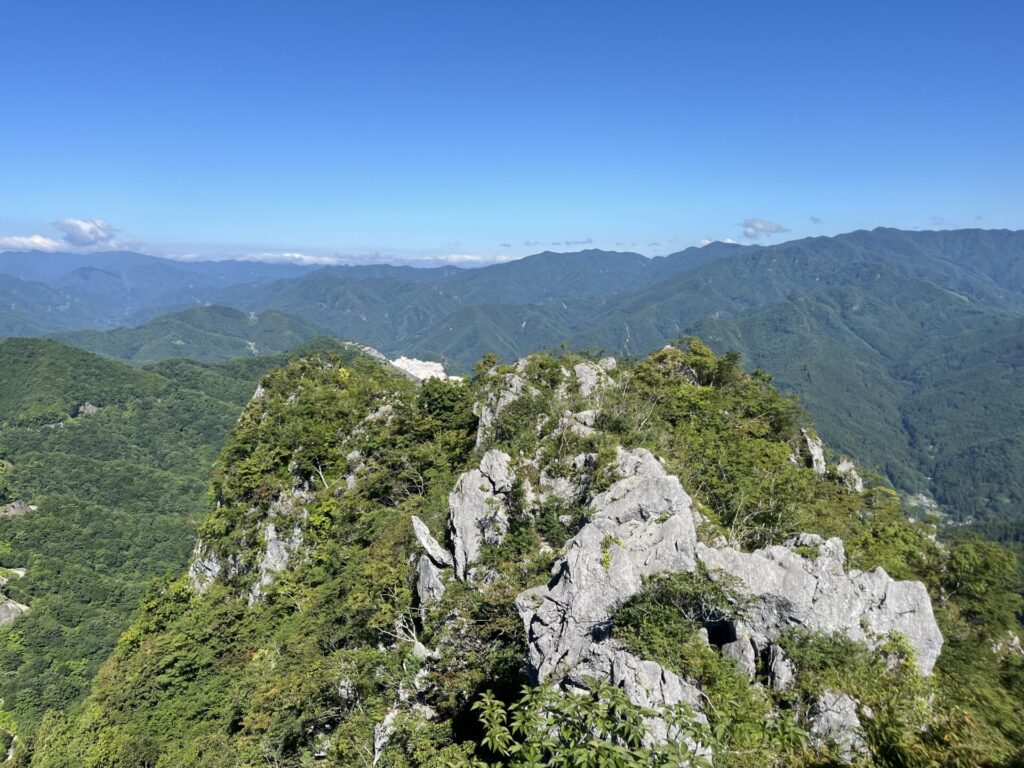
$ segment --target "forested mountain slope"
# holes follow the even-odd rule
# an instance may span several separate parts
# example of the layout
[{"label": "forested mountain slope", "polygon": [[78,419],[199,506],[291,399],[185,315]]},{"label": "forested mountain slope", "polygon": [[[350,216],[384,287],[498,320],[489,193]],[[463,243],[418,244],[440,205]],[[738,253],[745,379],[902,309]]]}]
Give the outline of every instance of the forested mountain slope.
[{"label": "forested mountain slope", "polygon": [[[0,697],[7,725],[33,723],[48,709],[63,709],[81,695],[131,617],[151,578],[179,572],[185,563],[204,502],[209,467],[261,376],[270,367],[285,364],[286,356],[252,358],[216,366],[178,359],[139,369],[51,341],[11,338],[0,343],[0,555],[4,594],[30,609],[27,614],[0,628]],[[359,353],[335,342],[321,342],[311,348],[333,349],[347,358]],[[25,569],[19,578],[8,569]]]},{"label": "forested mountain slope", "polygon": [[141,326],[119,328],[103,331],[78,331],[54,337],[68,344],[139,365],[180,357],[203,362],[221,362],[245,356],[277,354],[294,348],[325,333],[322,329],[307,322],[276,312],[268,312],[258,315],[220,306],[207,306],[161,316]]},{"label": "forested mountain slope", "polygon": [[[253,329],[227,310],[207,306],[134,328],[56,336],[136,363],[181,355],[216,361],[256,349],[279,350],[319,330],[374,346],[391,357],[405,355],[442,362],[454,373],[465,372],[486,352],[510,361],[529,351],[562,346],[641,356],[690,332],[706,337],[717,352],[740,350],[751,364],[769,370],[786,390],[797,393],[814,413],[834,449],[853,455],[906,491],[932,495],[954,518],[998,521],[1018,516],[1024,491],[1014,462],[1022,453],[1017,318],[1024,317],[1024,232],[977,230],[913,232],[882,228],[766,246],[710,245],[659,258],[594,250],[562,254],[546,253],[478,269],[419,269],[381,265],[331,267],[277,279],[284,267],[159,262],[160,274],[170,269],[192,301],[216,301],[246,312],[274,312]],[[85,279],[77,260],[58,268],[10,269],[23,277],[54,281],[19,285],[21,307],[30,299],[37,312],[0,315],[10,332],[51,334],[92,316],[99,292],[66,288]],[[126,270],[118,285],[131,286],[131,255],[106,254],[105,273]],[[149,305],[136,316],[149,319],[158,307]]]},{"label": "forested mountain slope", "polygon": [[[317,355],[266,375],[215,466],[211,498],[189,572],[152,589],[83,704],[20,732],[13,763],[24,766],[106,766],[377,765],[385,768],[449,765],[676,765],[701,755],[717,766],[833,765],[848,762],[911,766],[1019,764],[1024,736],[1024,659],[1014,647],[1020,601],[1015,560],[995,545],[977,541],[938,547],[927,523],[909,523],[894,494],[882,486],[862,487],[852,466],[827,463],[805,415],[758,376],[695,342],[632,363],[534,355],[511,367],[484,362],[469,382],[429,381],[419,387],[372,361],[348,365]],[[524,695],[521,686],[554,683]]]}]

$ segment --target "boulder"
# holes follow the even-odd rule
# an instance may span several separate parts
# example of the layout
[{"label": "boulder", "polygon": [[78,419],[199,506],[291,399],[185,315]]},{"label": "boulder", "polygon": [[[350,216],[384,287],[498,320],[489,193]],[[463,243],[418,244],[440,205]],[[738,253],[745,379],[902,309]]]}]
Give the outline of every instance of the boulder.
[{"label": "boulder", "polygon": [[564,675],[583,659],[591,646],[605,632],[616,609],[642,588],[644,578],[659,573],[693,569],[696,536],[690,511],[691,501],[675,477],[667,474],[659,462],[645,449],[630,451],[620,451],[616,469],[619,479],[607,491],[592,498],[590,521],[565,545],[565,555],[554,564],[550,584],[522,592],[517,599],[517,608],[525,624],[529,646],[529,670],[534,681],[542,681],[558,670]]}]

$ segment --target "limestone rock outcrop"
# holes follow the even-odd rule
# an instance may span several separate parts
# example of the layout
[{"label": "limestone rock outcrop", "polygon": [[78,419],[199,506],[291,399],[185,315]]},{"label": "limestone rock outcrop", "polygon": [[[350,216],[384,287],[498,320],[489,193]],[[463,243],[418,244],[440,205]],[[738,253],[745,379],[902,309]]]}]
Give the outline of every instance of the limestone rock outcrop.
[{"label": "limestone rock outcrop", "polygon": [[0,506],[0,517],[14,517],[23,516],[36,509],[33,505],[19,499]]},{"label": "limestone rock outcrop", "polygon": [[417,567],[417,594],[421,608],[442,598],[446,590],[442,579],[441,572],[429,556],[421,554]]},{"label": "limestone rock outcrop", "polygon": [[827,464],[821,439],[814,435],[806,429],[801,429],[801,444],[790,457],[790,461],[797,464],[805,464],[813,469],[815,473],[824,476],[827,472]]},{"label": "limestone rock outcrop", "polygon": [[847,458],[843,458],[836,466],[836,472],[849,489],[859,493],[864,490],[864,483],[853,462]]},{"label": "limestone rock outcrop", "polygon": [[203,594],[216,579],[222,571],[222,565],[216,554],[209,549],[201,538],[196,542],[188,572],[188,578],[193,590],[199,594]]},{"label": "limestone rock outcrop", "polygon": [[515,474],[511,468],[509,454],[492,449],[484,455],[479,468],[462,473],[449,497],[449,533],[454,553],[454,563],[457,577],[464,580],[467,575],[467,567],[478,559],[483,543],[496,544],[502,541],[509,525],[507,497],[515,480]]},{"label": "limestone rock outcrop", "polygon": [[298,524],[294,525],[287,536],[282,535],[273,521],[267,523],[264,530],[265,550],[258,567],[259,577],[250,590],[249,601],[251,605],[262,596],[263,589],[273,583],[275,576],[286,568],[293,555],[299,550],[303,541],[303,530]]},{"label": "limestone rock outcrop", "polygon": [[415,515],[411,517],[414,533],[420,546],[425,550],[426,554],[438,567],[453,567],[454,561],[450,552],[439,544],[432,535],[424,522]]},{"label": "limestone rock outcrop", "polygon": [[832,743],[839,747],[840,756],[845,760],[849,761],[865,747],[857,710],[857,702],[847,694],[825,691],[812,706],[808,716],[809,730],[814,741],[821,745]]},{"label": "limestone rock outcrop", "polygon": [[8,624],[29,611],[29,606],[20,603],[4,595],[0,595],[0,626]]},{"label": "limestone rock outcrop", "polygon": [[[739,579],[744,592],[755,599],[743,626],[737,628],[737,635],[754,634],[773,639],[788,628],[799,627],[828,634],[842,633],[856,640],[872,644],[892,631],[901,633],[915,650],[917,662],[923,673],[930,673],[941,650],[943,639],[933,614],[929,596],[923,583],[893,580],[880,566],[868,572],[844,570],[845,556],[840,539],[823,540],[820,536],[805,534],[784,546],[773,546],[747,553],[726,547],[716,548],[698,545],[697,556],[711,574],[726,573]],[[812,559],[801,556],[793,548],[817,546],[818,556]]]},{"label": "limestone rock outcrop", "polygon": [[474,407],[474,412],[478,417],[477,445],[481,444],[495,420],[506,407],[517,400],[523,394],[527,381],[518,373],[507,373],[501,375],[501,383],[483,402],[477,403]]},{"label": "limestone rock outcrop", "polygon": [[[631,702],[642,707],[655,709],[687,704],[699,721],[705,721],[701,691],[695,686],[653,661],[641,659],[630,653],[615,641],[606,640],[591,646],[584,659],[571,670],[562,681],[562,688],[584,690],[591,679],[602,680],[622,689]],[[680,734],[673,733],[665,721],[659,718],[647,718],[647,743],[655,743],[678,738]],[[699,753],[708,755],[708,751],[690,742],[690,746]]]},{"label": "limestone rock outcrop", "polygon": [[608,627],[609,620],[616,609],[642,588],[644,578],[659,573],[693,569],[696,540],[690,499],[674,476],[668,475],[654,456],[644,449],[621,451],[615,468],[620,480],[590,501],[591,519],[565,546],[565,555],[554,564],[551,584],[525,591],[517,598],[517,607],[525,625],[529,646],[529,668],[534,679],[542,681],[558,670],[564,673],[573,668]]}]

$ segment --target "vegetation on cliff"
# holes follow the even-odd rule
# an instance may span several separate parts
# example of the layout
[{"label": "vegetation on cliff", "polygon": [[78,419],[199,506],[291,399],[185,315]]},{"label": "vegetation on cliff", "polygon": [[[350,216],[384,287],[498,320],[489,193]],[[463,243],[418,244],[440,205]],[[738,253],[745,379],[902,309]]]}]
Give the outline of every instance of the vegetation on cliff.
[{"label": "vegetation on cliff", "polygon": [[[947,547],[935,542],[930,524],[908,522],[893,491],[871,479],[862,493],[833,467],[819,473],[803,462],[810,424],[794,403],[776,393],[765,373],[745,374],[734,356],[715,356],[702,343],[692,341],[602,373],[600,408],[569,373],[583,358],[534,354],[516,368],[485,359],[466,383],[430,380],[419,387],[377,363],[312,356],[267,375],[218,459],[192,571],[152,586],[83,705],[47,715],[40,727],[19,733],[15,763],[36,766],[438,765],[471,761],[516,765],[661,765],[654,745],[647,762],[615,762],[614,744],[628,744],[615,717],[598,742],[572,752],[536,743],[550,737],[543,729],[502,730],[514,713],[549,711],[532,693],[514,707],[526,682],[526,636],[514,600],[524,590],[546,582],[560,549],[588,520],[584,499],[609,488],[619,446],[651,450],[693,498],[701,540],[747,549],[783,542],[803,530],[844,539],[849,568],[883,567],[892,577],[925,581],[946,641],[934,675],[923,677],[897,636],[872,649],[855,641],[796,633],[779,640],[797,666],[797,686],[780,691],[748,681],[713,645],[702,644],[692,605],[732,612],[737,604],[698,578],[657,579],[618,612],[611,630],[620,643],[703,689],[702,717],[685,721],[721,765],[781,765],[836,760],[844,746],[808,735],[806,717],[827,690],[858,702],[863,744],[850,759],[893,765],[1011,764],[1024,737],[1024,659],[1015,648],[1019,602],[1016,562],[998,546],[974,540]],[[533,474],[521,472],[507,492],[507,531],[482,547],[472,575],[445,584],[441,595],[428,602],[419,594],[413,515],[439,538],[449,518],[450,495],[458,480],[493,448],[536,463]],[[534,495],[553,476],[578,477],[580,455],[587,458],[586,486],[571,494]],[[585,716],[606,717],[610,699],[597,695],[592,710],[577,702]],[[520,393],[496,410],[504,384],[518,377]],[[648,713],[623,703],[626,724]]]}]

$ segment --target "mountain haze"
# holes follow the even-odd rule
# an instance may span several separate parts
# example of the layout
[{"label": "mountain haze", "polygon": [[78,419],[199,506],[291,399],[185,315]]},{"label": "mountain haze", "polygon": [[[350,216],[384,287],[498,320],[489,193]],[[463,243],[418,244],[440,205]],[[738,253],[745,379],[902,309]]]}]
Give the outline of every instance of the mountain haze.
[{"label": "mountain haze", "polygon": [[[766,246],[716,243],[657,258],[602,250],[538,254],[513,262],[474,269],[391,266],[340,266],[313,270],[272,265],[160,262],[159,273],[174,272],[181,295],[161,294],[157,303],[211,302],[266,317],[251,328],[243,316],[212,307],[190,310],[129,329],[67,334],[47,329],[115,323],[96,315],[105,278],[87,270],[122,271],[111,301],[119,307],[137,261],[129,254],[107,254],[87,269],[88,256],[58,258],[53,267],[28,267],[28,260],[0,254],[0,270],[54,282],[8,285],[12,309],[0,317],[10,333],[51,335],[119,358],[141,362],[179,355],[220,361],[256,348],[274,352],[320,332],[369,344],[391,357],[402,355],[441,361],[453,372],[466,373],[485,352],[509,361],[533,350],[561,346],[640,356],[688,333],[705,337],[718,352],[739,351],[749,364],[769,370],[784,389],[796,393],[818,416],[821,431],[837,450],[853,455],[907,491],[933,494],[955,517],[1000,519],[1016,516],[1024,491],[1018,474],[996,457],[1020,455],[1022,421],[1016,403],[1017,318],[1024,316],[1024,232],[992,230],[913,232],[882,228]],[[1004,417],[993,422],[981,400],[967,397],[957,381],[976,376]],[[131,305],[139,323],[161,310],[144,302]],[[1001,353],[982,357],[968,352],[979,344],[998,346]],[[986,467],[984,483],[974,466]]]}]

